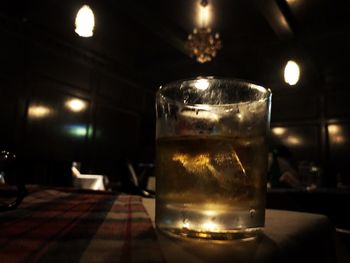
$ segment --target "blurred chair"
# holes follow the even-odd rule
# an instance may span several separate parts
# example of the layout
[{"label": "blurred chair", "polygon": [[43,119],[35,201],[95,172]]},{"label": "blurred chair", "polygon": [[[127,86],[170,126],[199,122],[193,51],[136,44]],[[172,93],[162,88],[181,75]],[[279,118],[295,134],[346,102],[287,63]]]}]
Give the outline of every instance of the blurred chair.
[{"label": "blurred chair", "polygon": [[108,177],[104,175],[86,174],[81,174],[79,170],[78,171],[79,166],[77,162],[73,162],[72,167],[72,171],[73,185],[75,188],[82,189],[97,190],[104,191],[109,190],[109,182]]},{"label": "blurred chair", "polygon": [[127,159],[126,163],[128,174],[126,178],[124,179],[123,184],[123,191],[127,193],[138,194],[136,195],[141,195],[144,197],[155,197],[155,190],[155,186],[153,186],[154,189],[148,189],[149,176],[146,172],[145,174],[144,166],[141,171],[136,172],[136,171],[132,163],[128,160]]},{"label": "blurred chair", "polygon": [[27,195],[27,191],[24,182],[22,174],[18,172],[18,165],[16,159],[16,155],[5,150],[1,150],[0,153],[0,212],[9,210],[14,209],[22,202],[23,198]]}]

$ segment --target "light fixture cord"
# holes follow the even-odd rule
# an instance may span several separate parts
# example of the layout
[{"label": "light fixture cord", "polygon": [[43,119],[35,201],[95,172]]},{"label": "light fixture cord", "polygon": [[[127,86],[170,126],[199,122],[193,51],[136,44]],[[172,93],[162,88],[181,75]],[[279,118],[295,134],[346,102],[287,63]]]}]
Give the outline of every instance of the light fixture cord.
[{"label": "light fixture cord", "polygon": [[208,1],[206,0],[201,0],[200,4],[204,7],[208,5]]}]

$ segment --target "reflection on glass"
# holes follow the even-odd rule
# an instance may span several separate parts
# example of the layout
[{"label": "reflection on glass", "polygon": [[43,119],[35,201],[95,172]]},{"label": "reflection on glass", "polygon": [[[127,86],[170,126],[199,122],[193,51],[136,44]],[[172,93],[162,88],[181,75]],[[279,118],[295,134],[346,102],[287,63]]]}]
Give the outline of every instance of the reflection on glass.
[{"label": "reflection on glass", "polygon": [[87,106],[85,101],[78,99],[71,99],[66,102],[66,107],[70,110],[74,112],[79,112],[85,110]]},{"label": "reflection on glass", "polygon": [[278,19],[281,25],[286,28],[290,26],[289,25],[284,15],[282,15],[282,14],[278,16]]},{"label": "reflection on glass", "polygon": [[95,25],[95,21],[94,14],[90,7],[87,5],[85,5],[81,7],[76,16],[75,23],[75,31],[79,36],[84,37],[89,37],[93,36],[93,30]]},{"label": "reflection on glass", "polygon": [[87,134],[89,138],[92,138],[94,130],[92,125],[90,123],[88,126]]},{"label": "reflection on glass", "polygon": [[87,135],[88,131],[87,127],[84,125],[68,125],[64,127],[66,128],[65,129],[68,134],[73,136],[76,137],[85,137]]},{"label": "reflection on glass", "polygon": [[300,142],[302,142],[300,138],[296,136],[288,136],[286,142],[290,145],[298,145],[302,143]]},{"label": "reflection on glass", "polygon": [[30,105],[28,109],[28,117],[31,118],[35,119],[42,118],[46,117],[52,113],[52,111],[49,107],[41,105]]},{"label": "reflection on glass", "polygon": [[299,80],[300,75],[300,71],[299,67],[297,63],[291,60],[287,62],[287,63],[284,70],[284,81],[290,85],[295,85]]},{"label": "reflection on glass", "polygon": [[218,229],[219,228],[218,224],[215,223],[211,221],[208,221],[202,224],[202,228],[207,231],[214,231]]},{"label": "reflection on glass", "polygon": [[286,132],[286,128],[280,127],[276,127],[272,128],[272,130],[273,134],[278,135],[284,135]]},{"label": "reflection on glass", "polygon": [[188,229],[190,227],[190,223],[187,221],[183,222],[182,223],[182,228],[184,228]]},{"label": "reflection on glass", "polygon": [[190,118],[192,119],[203,120],[211,122],[216,122],[219,120],[219,116],[215,113],[209,111],[203,110],[197,110],[195,111],[184,111],[180,113],[179,112],[179,117]]},{"label": "reflection on glass", "polygon": [[195,82],[195,86],[196,88],[201,90],[205,90],[209,87],[209,83],[207,79],[200,79]]},{"label": "reflection on glass", "polygon": [[293,5],[297,3],[297,0],[286,0],[286,1],[289,5]]},{"label": "reflection on glass", "polygon": [[345,142],[345,140],[344,136],[340,135],[338,135],[334,137],[333,140],[334,143],[341,144]]},{"label": "reflection on glass", "polygon": [[332,124],[328,126],[328,131],[330,135],[336,135],[340,133],[341,133],[341,127],[339,125],[335,124]]},{"label": "reflection on glass", "polygon": [[341,126],[337,124],[330,124],[332,125],[328,125],[328,132],[330,136],[330,140],[334,143],[339,144],[341,144],[345,142],[345,138],[343,134],[343,131]]}]

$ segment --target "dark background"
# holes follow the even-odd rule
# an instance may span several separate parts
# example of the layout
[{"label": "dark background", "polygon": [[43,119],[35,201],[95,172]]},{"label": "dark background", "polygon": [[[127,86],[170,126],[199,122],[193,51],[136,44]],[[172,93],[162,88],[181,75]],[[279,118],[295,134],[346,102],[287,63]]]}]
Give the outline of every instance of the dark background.
[{"label": "dark background", "polygon": [[[154,140],[155,134],[154,95],[160,85],[173,80],[201,75],[212,75],[241,78],[261,83],[273,91],[272,118],[271,126],[284,131],[282,135],[272,134],[272,144],[283,144],[291,149],[296,161],[312,162],[323,168],[322,186],[334,187],[339,180],[349,184],[348,165],[350,161],[349,107],[350,91],[348,85],[348,78],[350,71],[350,18],[345,1],[319,0],[210,0],[214,10],[213,30],[220,33],[224,45],[212,63],[200,64],[188,56],[185,44],[188,35],[194,28],[194,8],[198,1],[185,0],[111,1],[38,0],[16,1],[4,0],[0,6],[0,148],[16,152],[26,173],[27,182],[51,185],[66,185],[69,181],[68,172],[72,161],[82,162],[83,172],[108,174],[113,182],[120,180],[123,175],[120,169],[127,158],[136,162],[152,162],[154,158]],[[74,31],[74,17],[82,4],[89,4],[95,13],[96,27],[92,38],[80,38]],[[296,86],[289,86],[283,82],[283,67],[289,59],[295,60],[301,66],[301,79]],[[86,109],[78,113],[69,111],[65,106],[66,100],[78,98],[86,102]],[[31,106],[44,106],[51,109],[50,114],[40,118],[33,118],[27,113]]]}]

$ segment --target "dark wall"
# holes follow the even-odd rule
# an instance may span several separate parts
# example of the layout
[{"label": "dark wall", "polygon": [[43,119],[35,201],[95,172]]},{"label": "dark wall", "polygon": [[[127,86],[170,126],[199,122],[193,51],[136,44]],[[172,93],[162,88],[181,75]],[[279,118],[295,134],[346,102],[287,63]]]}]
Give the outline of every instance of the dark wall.
[{"label": "dark wall", "polygon": [[[189,0],[167,1],[88,1],[96,14],[96,26],[93,38],[86,39],[78,37],[74,32],[74,17],[82,2],[67,0],[55,1],[37,0],[27,1],[20,5],[13,1],[4,1],[0,10],[0,60],[0,146],[14,151],[19,154],[30,171],[30,181],[51,184],[59,183],[61,179],[56,166],[64,167],[72,161],[82,161],[84,171],[108,174],[117,181],[120,176],[118,167],[126,157],[145,161],[154,161],[154,94],[157,87],[169,81],[201,75],[212,75],[248,79],[271,88],[273,93],[272,112],[272,145],[284,144],[291,150],[296,162],[312,162],[323,169],[322,183],[327,186],[335,186],[337,182],[350,183],[347,165],[350,161],[349,106],[350,93],[347,82],[349,67],[349,34],[340,12],[345,8],[335,9],[333,18],[326,15],[336,7],[332,0],[327,7],[305,9],[306,20],[299,20],[293,39],[285,39],[275,33],[270,21],[265,19],[255,7],[245,1],[222,1],[229,7],[216,10],[230,15],[220,16],[221,23],[215,27],[222,37],[223,47],[211,63],[200,64],[188,56],[184,45],[188,34],[194,28],[190,18],[192,8]],[[301,80],[296,86],[290,87],[283,82],[283,68],[288,59],[295,59],[301,67]],[[65,104],[73,98],[83,101],[86,108],[79,112],[72,112]],[[30,116],[30,109],[37,109],[47,111],[42,117]],[[318,15],[313,20],[310,15]]]},{"label": "dark wall", "polygon": [[275,89],[273,93],[271,133],[273,145],[283,145],[289,148],[297,162],[312,163],[322,168],[322,184],[326,186],[336,186],[336,184],[346,186],[350,185],[349,175],[347,165],[349,163],[350,149],[349,125],[350,109],[347,101],[350,96],[350,91],[344,87],[347,85],[328,81],[324,79],[320,79],[319,83],[311,86],[304,85],[301,83],[295,87],[283,86]]},{"label": "dark wall", "polygon": [[[81,161],[85,172],[108,174],[113,181],[119,180],[122,175],[119,168],[127,158],[144,160],[152,159],[153,135],[153,111],[153,93],[139,83],[126,64],[104,55],[110,51],[99,46],[98,39],[81,39],[71,31],[67,36],[60,35],[59,31],[52,28],[43,31],[44,26],[59,26],[52,19],[41,17],[42,21],[37,23],[29,19],[31,15],[37,19],[39,17],[27,10],[29,15],[25,17],[10,16],[8,12],[0,15],[1,52],[0,75],[0,149],[7,149],[16,153],[29,183],[64,185],[69,183],[70,166],[72,161]],[[74,111],[66,104],[76,98],[83,107],[80,111]],[[124,57],[125,53],[113,47],[114,55]]]}]

